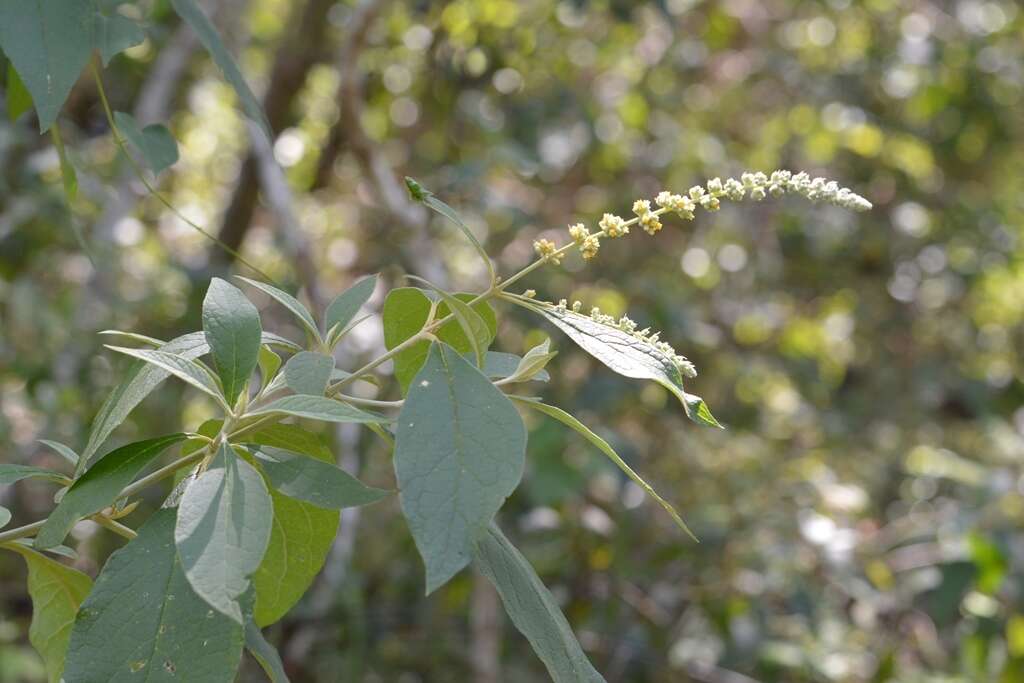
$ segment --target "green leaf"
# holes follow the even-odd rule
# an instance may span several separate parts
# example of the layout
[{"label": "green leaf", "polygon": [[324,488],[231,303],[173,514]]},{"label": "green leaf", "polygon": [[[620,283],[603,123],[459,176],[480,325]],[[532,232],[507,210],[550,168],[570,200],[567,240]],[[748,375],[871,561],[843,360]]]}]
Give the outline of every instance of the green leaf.
[{"label": "green leaf", "polygon": [[158,173],[176,163],[179,158],[177,143],[166,126],[159,124],[154,124],[143,127],[130,115],[119,111],[114,113],[114,117],[117,128],[141,156],[145,163],[154,173]]},{"label": "green leaf", "polygon": [[[114,429],[122,423],[136,406],[164,380],[171,374],[159,367],[137,360],[127,370],[124,377],[103,403],[92,424],[88,441],[82,455],[79,467],[84,469],[85,465]],[[203,332],[194,332],[175,338],[158,349],[189,360],[198,358],[210,351]],[[264,332],[261,340],[264,345],[281,346],[290,350],[299,350],[298,346],[276,334]]]},{"label": "green leaf", "polygon": [[589,441],[600,450],[634,482],[656,501],[672,518],[679,527],[693,539],[697,540],[695,536],[672,505],[661,497],[644,479],[629,466],[605,440],[596,434],[572,415],[556,407],[532,400],[526,400],[516,397],[511,397],[516,403],[533,409],[543,413],[555,419],[574,430]]},{"label": "green leaf", "polygon": [[262,478],[252,466],[237,457],[231,447],[225,443],[221,447],[210,468],[188,487],[180,503],[174,537],[180,559],[189,582],[198,595],[210,605],[239,624],[244,624],[239,600],[249,588],[250,578],[260,565],[268,544],[273,520],[273,505]]},{"label": "green leaf", "polygon": [[[419,332],[428,320],[432,301],[422,290],[415,288],[398,288],[391,291],[386,298],[383,310],[383,328],[386,348],[392,349]],[[430,341],[423,340],[400,352],[394,359],[394,373],[402,388],[403,393],[407,392],[412,379],[423,365],[430,348]],[[472,352],[473,346],[457,321],[451,320],[438,330],[437,337],[461,354]],[[484,320],[492,341],[496,333],[497,323],[493,309],[485,302],[479,302],[471,307]],[[436,319],[448,316],[449,310],[447,303],[441,302],[437,306]],[[466,303],[477,297],[470,293],[456,293],[454,297]]]},{"label": "green leaf", "polygon": [[428,285],[447,305],[456,321],[459,325],[475,356],[478,367],[483,367],[486,351],[494,335],[480,315],[466,303],[451,294],[421,278],[410,276]]},{"label": "green leaf", "polygon": [[11,518],[11,513],[7,508],[0,506],[0,528],[4,527],[10,522]]},{"label": "green leaf", "polygon": [[456,225],[473,246],[484,263],[489,275],[492,285],[496,280],[494,265],[487,253],[477,238],[461,219],[455,210],[447,204],[439,199],[430,191],[423,187],[412,178],[405,177],[406,184],[413,199],[421,202],[434,211],[443,216]]},{"label": "green leaf", "polygon": [[215,366],[222,383],[225,396],[229,406],[233,406],[256,367],[262,335],[259,312],[240,290],[220,278],[212,278],[203,305],[203,327]]},{"label": "green leaf", "polygon": [[325,328],[328,338],[333,340],[352,320],[361,308],[373,294],[377,284],[378,276],[372,275],[360,280],[340,294],[328,305],[325,315]]},{"label": "green leaf", "polygon": [[268,346],[264,344],[260,346],[258,361],[258,365],[261,375],[262,386],[265,388],[276,376],[282,364],[281,358]]},{"label": "green leaf", "polygon": [[699,407],[692,400],[699,397],[691,397],[684,391],[682,375],[672,356],[628,333],[567,309],[562,311],[553,306],[516,301],[526,308],[541,315],[568,335],[578,346],[618,374],[629,378],[653,380],[672,392],[681,402],[688,417],[697,423],[722,428],[701,400]]},{"label": "green leaf", "polygon": [[254,444],[288,450],[306,455],[328,463],[334,463],[334,457],[321,436],[292,424],[277,423],[264,427],[247,437],[247,441]]},{"label": "green leaf", "polygon": [[165,682],[182,681],[201,683],[233,680],[241,658],[244,629],[229,618],[213,611],[192,589],[176,556],[174,541],[175,509],[162,509],[154,513],[138,531],[138,537],[111,555],[98,578],[94,589],[82,605],[71,634],[65,677],[67,681],[126,683],[133,681]]},{"label": "green leaf", "polygon": [[13,484],[23,479],[30,478],[41,478],[50,480],[59,483],[65,483],[67,478],[57,472],[47,469],[30,466],[4,463],[0,465],[0,486]]},{"label": "green leaf", "polygon": [[[503,379],[514,376],[519,368],[523,359],[515,354],[501,352],[487,351],[484,367],[484,374],[492,379]],[[531,379],[537,381],[547,382],[551,379],[549,373],[541,368]]]},{"label": "green leaf", "polygon": [[277,650],[271,644],[267,642],[259,628],[253,621],[248,621],[245,627],[245,643],[246,647],[267,675],[272,683],[290,683]]},{"label": "green leaf", "polygon": [[122,489],[133,481],[143,468],[169,447],[186,439],[186,434],[178,433],[126,445],[108,453],[87,470],[67,491],[36,536],[35,548],[45,549],[60,545],[78,520],[100,511],[114,503]]},{"label": "green leaf", "polygon": [[553,683],[602,683],[606,680],[596,671],[583,651],[554,599],[522,554],[512,545],[495,524],[491,524],[474,547],[474,564],[494,585],[500,595],[506,611],[516,627],[529,641],[534,650],[546,667]]},{"label": "green leaf", "polygon": [[[61,682],[72,626],[80,605],[92,587],[92,581],[87,575],[68,567],[33,550],[22,544],[12,543],[3,546],[22,555],[28,567],[28,591],[33,603],[33,614],[29,632],[29,640],[44,661],[49,683]],[[66,678],[70,681],[83,679]]]},{"label": "green leaf", "polygon": [[287,386],[298,394],[318,396],[324,396],[335,363],[333,358],[324,354],[307,351],[303,351],[291,357],[284,366],[284,375]]},{"label": "green leaf", "polygon": [[315,342],[321,342],[321,337],[313,316],[305,306],[293,296],[271,285],[240,276],[235,276],[241,280],[260,290],[288,309],[302,324]]},{"label": "green leaf", "polygon": [[68,446],[62,443],[56,441],[40,439],[39,442],[45,445],[53,450],[64,458],[74,466],[78,464],[79,460],[79,455],[72,449]]},{"label": "green leaf", "polygon": [[324,397],[305,395],[284,396],[268,405],[248,412],[252,416],[279,413],[299,417],[329,422],[346,423],[376,423],[389,421],[386,417],[364,411],[336,400]]},{"label": "green leaf", "polygon": [[93,16],[93,37],[94,45],[100,53],[103,65],[107,66],[114,56],[145,41],[145,33],[137,22],[117,12],[115,6],[108,15],[97,9]]},{"label": "green leaf", "polygon": [[226,410],[230,410],[216,383],[215,378],[201,365],[197,362],[162,350],[138,349],[105,345],[110,350],[143,360],[160,368],[200,390],[217,400]]},{"label": "green leaf", "polygon": [[266,446],[257,451],[256,456],[273,488],[289,497],[308,502],[325,509],[340,509],[370,504],[390,495],[390,491],[370,487],[333,464],[278,448]]},{"label": "green leaf", "polygon": [[259,125],[268,139],[273,139],[270,126],[260,104],[246,82],[234,59],[228,51],[221,39],[216,29],[194,0],[171,0],[171,4],[178,15],[189,24],[237,94],[243,110],[248,117]]},{"label": "green leaf", "polygon": [[9,119],[13,122],[32,107],[32,99],[27,89],[14,67],[12,63],[8,63],[6,83],[6,103]]},{"label": "green leaf", "polygon": [[92,4],[81,0],[0,0],[0,47],[7,54],[31,95],[38,114],[41,132],[46,132],[56,120],[60,110],[90,57],[92,49]]},{"label": "green leaf", "polygon": [[60,132],[59,126],[53,125],[50,129],[50,133],[56,149],[58,153],[58,157],[62,178],[62,182],[69,205],[74,202],[77,195],[78,187],[77,174],[67,155],[65,147]]},{"label": "green leaf", "polygon": [[432,345],[424,367],[416,376],[398,419],[394,457],[402,508],[419,551],[426,566],[426,589],[428,594],[446,582],[471,560],[472,545],[522,478],[525,458],[526,433],[522,420],[510,400],[452,347],[440,343]]}]

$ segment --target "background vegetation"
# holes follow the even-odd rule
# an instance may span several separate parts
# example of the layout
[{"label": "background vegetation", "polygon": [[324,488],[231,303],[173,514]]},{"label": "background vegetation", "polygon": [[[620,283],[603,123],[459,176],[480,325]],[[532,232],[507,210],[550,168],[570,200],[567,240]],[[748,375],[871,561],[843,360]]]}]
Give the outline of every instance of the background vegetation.
[{"label": "background vegetation", "polygon": [[[1024,11],[1012,0],[629,2],[466,0],[446,3],[312,0],[210,0],[204,5],[228,36],[278,135],[272,152],[286,169],[293,200],[265,175],[228,87],[190,33],[158,0],[127,7],[150,20],[148,42],[114,61],[106,78],[114,106],[147,123],[169,119],[183,156],[158,184],[186,214],[316,306],[364,274],[380,271],[390,286],[410,272],[456,288],[482,283],[479,263],[460,235],[408,202],[399,178],[412,174],[462,212],[506,274],[530,261],[532,240],[607,211],[626,214],[634,199],[751,169],[793,168],[837,179],[875,203],[866,215],[791,201],[733,205],[649,237],[607,244],[597,261],[542,269],[523,282],[547,299],[576,298],[658,329],[702,371],[692,384],[729,430],[697,430],[663,389],[616,377],[551,330],[506,309],[498,347],[520,354],[547,334],[560,351],[544,394],[584,417],[674,503],[703,542],[695,544],[593,448],[555,424],[532,419],[527,477],[502,514],[502,524],[555,593],[595,664],[612,682],[1024,681],[1024,364]],[[93,83],[81,80],[60,124],[81,184],[72,215],[64,204],[57,154],[29,116],[0,123],[0,440],[4,462],[40,464],[58,458],[36,441],[46,437],[79,446],[122,361],[102,349],[99,329],[131,329],[164,339],[199,328],[199,304],[210,276],[245,270],[143,192],[116,154]],[[422,568],[394,500],[366,510],[347,510],[328,567],[301,607],[270,632],[296,681],[535,681],[544,676],[527,643],[506,623],[492,593],[467,571],[429,600],[422,599]],[[0,555],[0,681],[39,681],[43,668],[25,640],[30,613],[20,559]],[[196,427],[205,399],[171,383],[141,406],[115,437],[119,441]],[[346,428],[329,434],[340,462],[370,483],[390,483],[390,466],[377,444]],[[0,492],[18,524],[38,519],[52,508],[48,487],[28,481]],[[85,523],[76,530],[81,568],[94,573],[120,540]],[[340,350],[354,362],[383,350],[379,319],[362,324]],[[266,327],[300,334],[284,310],[267,305]]]}]

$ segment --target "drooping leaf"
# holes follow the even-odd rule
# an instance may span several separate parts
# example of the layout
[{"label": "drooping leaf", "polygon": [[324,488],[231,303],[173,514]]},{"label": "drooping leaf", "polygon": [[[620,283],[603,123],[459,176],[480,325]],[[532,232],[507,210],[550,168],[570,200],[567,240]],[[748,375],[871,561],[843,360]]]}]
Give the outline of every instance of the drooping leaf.
[{"label": "drooping leaf", "polygon": [[118,111],[113,114],[117,128],[140,155],[148,168],[158,174],[178,161],[179,155],[177,143],[166,126],[159,124],[153,124],[141,127],[135,119],[129,114]]},{"label": "drooping leaf", "polygon": [[268,284],[248,278],[237,276],[241,280],[260,290],[288,309],[299,321],[315,341],[320,342],[321,337],[313,316],[303,304],[290,294]]},{"label": "drooping leaf", "polygon": [[0,506],[0,530],[4,527],[9,523],[11,519],[11,515],[10,511],[6,508]]},{"label": "drooping leaf", "polygon": [[[392,349],[419,332],[427,321],[431,307],[431,300],[422,290],[415,288],[396,288],[389,293],[383,308],[383,328],[386,348]],[[403,393],[407,392],[410,383],[425,361],[431,342],[424,340],[411,345],[394,357],[394,373],[402,388]],[[438,330],[437,337],[461,354],[472,352],[473,346],[456,320],[451,320]],[[496,332],[497,322],[493,309],[485,302],[479,302],[471,307],[485,322],[492,341]],[[435,318],[440,319],[450,312],[446,303],[442,302],[438,304]],[[469,293],[456,293],[455,297],[464,302],[470,302],[476,296]]]},{"label": "drooping leaf", "polygon": [[277,650],[264,639],[264,635],[254,621],[248,621],[245,627],[245,643],[246,647],[260,665],[272,683],[290,683]]},{"label": "drooping leaf", "polygon": [[233,406],[257,365],[262,333],[258,310],[239,289],[219,278],[212,278],[204,300],[202,315],[204,332],[229,406]]},{"label": "drooping leaf", "polygon": [[427,284],[445,303],[461,329],[475,356],[478,367],[483,367],[486,350],[493,338],[494,332],[490,330],[482,317],[465,302],[440,288],[433,285],[421,278],[414,278]]},{"label": "drooping leaf", "polygon": [[529,641],[535,652],[545,665],[554,683],[604,683],[605,679],[594,668],[580,646],[571,628],[554,599],[525,558],[507,539],[493,522],[475,545],[474,564],[494,585],[500,596],[506,611],[516,627]]},{"label": "drooping leaf", "polygon": [[74,466],[78,464],[79,458],[78,454],[68,446],[59,442],[51,440],[40,439],[39,442],[47,446]]},{"label": "drooping leaf", "polygon": [[117,12],[115,8],[106,14],[98,7],[93,16],[93,37],[94,45],[100,53],[103,65],[107,66],[114,56],[145,41],[145,33],[137,22]]},{"label": "drooping leaf", "polygon": [[178,552],[186,577],[197,594],[217,611],[228,616],[240,625],[244,623],[239,600],[249,587],[251,577],[261,563],[269,541],[273,518],[273,505],[262,478],[252,466],[237,457],[231,447],[224,443],[221,447],[210,468],[188,487],[180,503],[174,537]]},{"label": "drooping leaf", "polygon": [[122,489],[133,481],[143,468],[170,446],[185,440],[186,434],[178,433],[128,444],[106,454],[87,470],[67,491],[36,536],[35,547],[45,549],[60,545],[78,520],[100,511],[114,503]]},{"label": "drooping leaf", "polygon": [[30,478],[41,478],[50,480],[59,483],[64,483],[67,479],[58,472],[42,468],[14,464],[0,463],[0,486],[13,484],[23,479]]},{"label": "drooping leaf", "polygon": [[522,420],[509,399],[452,347],[439,343],[432,345],[423,369],[416,375],[398,419],[394,457],[402,507],[418,549],[426,566],[426,589],[429,594],[470,562],[473,544],[521,479],[525,458],[526,433]]},{"label": "drooping leaf", "polygon": [[216,29],[195,0],[171,0],[171,4],[178,15],[193,28],[201,42],[223,73],[226,79],[236,92],[243,110],[248,117],[260,126],[268,139],[272,139],[271,129],[261,105],[247,84],[238,66],[221,39]]},{"label": "drooping leaf", "polygon": [[290,497],[310,503],[322,508],[337,509],[366,505],[380,500],[389,495],[390,491],[370,487],[333,464],[278,448],[266,446],[257,451],[256,456],[273,488]]},{"label": "drooping leaf", "polygon": [[92,587],[92,581],[88,576],[43,555],[20,543],[10,543],[3,546],[22,555],[28,567],[28,591],[33,603],[33,614],[29,632],[29,640],[44,661],[49,683],[61,682],[73,622],[80,605]]},{"label": "drooping leaf", "polygon": [[495,271],[494,266],[486,251],[473,233],[465,224],[454,209],[444,202],[440,200],[430,191],[423,187],[412,178],[406,177],[406,183],[414,200],[420,201],[434,211],[443,216],[456,225],[473,246],[484,263],[492,283],[495,281]]},{"label": "drooping leaf", "polygon": [[378,276],[372,275],[360,280],[340,294],[328,305],[325,315],[325,330],[329,340],[334,340],[339,332],[348,325],[374,292],[377,284]]},{"label": "drooping leaf", "polygon": [[630,467],[606,441],[591,430],[572,415],[561,409],[538,401],[526,400],[516,397],[512,397],[516,403],[533,409],[543,413],[557,420],[577,432],[600,450],[635,483],[639,486],[659,504],[672,518],[679,527],[696,541],[695,536],[672,505],[661,497],[643,478]]},{"label": "drooping leaf", "polygon": [[318,396],[323,396],[331,376],[331,372],[335,365],[334,359],[324,354],[307,351],[303,351],[291,357],[285,364],[283,370],[287,386],[298,394]]},{"label": "drooping leaf", "polygon": [[56,120],[60,110],[90,57],[92,49],[92,3],[80,0],[0,0],[0,47],[8,56],[32,97],[38,115],[41,132],[46,132]]},{"label": "drooping leaf", "polygon": [[[515,375],[523,359],[515,354],[500,352],[488,351],[485,359],[484,370],[484,374],[492,379],[504,379]],[[532,378],[533,380],[547,382],[551,379],[547,370],[541,369]]]},{"label": "drooping leaf", "polygon": [[376,423],[389,421],[385,416],[370,413],[333,399],[320,396],[299,395],[283,397],[265,406],[248,412],[253,416],[277,413],[322,421],[342,423]]},{"label": "drooping leaf", "polygon": [[16,120],[33,106],[31,96],[12,63],[8,63],[7,68],[7,74],[5,87],[6,91],[6,103],[8,116],[11,121]]},{"label": "drooping leaf", "polygon": [[162,369],[212,397],[228,410],[226,400],[217,386],[215,379],[204,367],[195,361],[162,350],[138,349],[105,345],[110,350],[143,360]]},{"label": "drooping leaf", "polygon": [[[140,360],[133,363],[127,370],[124,377],[103,403],[92,424],[88,441],[81,458],[79,467],[83,467],[116,427],[120,425],[137,405],[157,386],[171,374],[165,370]],[[193,332],[174,339],[158,349],[189,360],[198,358],[210,351],[203,332]],[[300,349],[295,344],[273,333],[263,332],[261,341],[265,345],[280,346],[294,351]]]},{"label": "drooping leaf", "polygon": [[71,634],[65,677],[66,681],[98,681],[124,683],[135,681],[166,682],[188,681],[197,683],[233,680],[240,661],[243,642],[243,626],[214,611],[192,589],[177,558],[174,541],[175,509],[162,509],[154,513],[138,531],[138,537],[111,555],[98,578],[94,589],[82,605]]},{"label": "drooping leaf", "polygon": [[582,349],[620,375],[631,378],[652,380],[665,387],[680,400],[688,417],[697,423],[721,428],[702,401],[698,404],[684,391],[682,374],[673,357],[650,344],[629,333],[567,309],[563,310],[553,306],[530,303],[523,306],[538,313],[564,332]]}]

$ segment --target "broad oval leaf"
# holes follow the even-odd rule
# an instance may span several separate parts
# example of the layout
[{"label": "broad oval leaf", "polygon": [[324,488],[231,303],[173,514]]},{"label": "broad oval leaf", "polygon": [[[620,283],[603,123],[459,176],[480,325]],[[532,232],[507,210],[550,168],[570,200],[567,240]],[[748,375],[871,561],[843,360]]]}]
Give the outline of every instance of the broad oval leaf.
[{"label": "broad oval leaf", "polygon": [[[688,417],[699,424],[721,428],[701,399],[688,394],[684,391],[682,373],[672,357],[650,344],[629,333],[567,309],[532,302],[528,304],[519,303],[525,307],[540,314],[565,333],[582,349],[620,375],[631,378],[652,380],[662,385],[677,397],[682,404]],[[700,402],[698,411],[695,400]]]},{"label": "broad oval leaf", "polygon": [[260,565],[269,540],[273,518],[272,502],[262,478],[252,466],[237,457],[230,446],[223,443],[211,467],[189,486],[180,502],[174,536],[178,552],[186,577],[197,594],[217,611],[228,616],[238,624],[243,624],[242,610],[239,601],[250,585],[250,578]]},{"label": "broad oval leaf", "polygon": [[421,278],[414,278],[425,283],[444,301],[455,320],[459,325],[475,356],[478,367],[483,367],[486,351],[494,336],[494,331],[490,330],[481,316],[464,301]]},{"label": "broad oval leaf", "polygon": [[67,478],[57,472],[42,468],[31,466],[4,463],[0,465],[0,485],[9,485],[27,478],[41,478],[50,480],[59,483],[67,482]]},{"label": "broad oval leaf", "polygon": [[225,398],[218,387],[215,380],[204,367],[195,361],[160,350],[138,349],[106,345],[107,349],[139,359],[157,366],[210,396],[225,408],[230,409]]},{"label": "broad oval leaf", "polygon": [[0,48],[10,59],[31,95],[37,111],[41,132],[46,132],[56,120],[60,110],[90,57],[93,48],[92,39],[93,4],[79,0],[49,0],[43,1],[3,0],[0,4]]},{"label": "broad oval leaf", "polygon": [[273,488],[290,497],[310,503],[322,508],[337,509],[366,505],[376,502],[389,495],[389,491],[368,486],[335,465],[275,447],[261,447],[256,455],[258,460]]},{"label": "broad oval leaf", "polygon": [[605,679],[594,668],[580,646],[569,625],[554,599],[525,558],[508,540],[493,522],[474,546],[474,564],[494,585],[500,595],[506,611],[516,627],[529,641],[535,652],[545,665],[554,683],[604,683]]},{"label": "broad oval leaf", "polygon": [[526,428],[511,401],[452,347],[439,343],[432,345],[426,363],[416,377],[398,419],[394,457],[402,507],[418,549],[426,566],[426,588],[428,595],[470,562],[473,544],[521,479],[525,460]]},{"label": "broad oval leaf", "polygon": [[[22,555],[28,567],[28,591],[33,603],[33,612],[28,639],[44,661],[49,683],[61,682],[72,626],[80,605],[92,587],[92,580],[86,575],[45,556],[20,543],[11,543],[3,546]],[[82,680],[70,678],[66,680]]]},{"label": "broad oval leaf", "polygon": [[176,163],[179,157],[177,143],[166,126],[159,124],[153,124],[141,127],[131,115],[119,111],[114,113],[115,123],[118,129],[141,156],[147,167],[157,174]]},{"label": "broad oval leaf", "polygon": [[175,681],[216,682],[233,680],[240,661],[243,642],[243,628],[229,618],[213,611],[192,589],[176,555],[174,540],[175,509],[161,509],[154,513],[138,531],[138,537],[112,554],[97,579],[94,589],[82,605],[72,630],[65,673],[66,681],[101,681],[115,683],[139,681]]},{"label": "broad oval leaf", "polygon": [[118,12],[114,7],[109,16],[100,11],[101,4],[97,3],[97,10],[94,15],[93,32],[93,41],[96,48],[100,53],[103,65],[107,66],[113,57],[120,53],[145,41],[145,34],[139,24]]},{"label": "broad oval leaf", "polygon": [[301,323],[314,341],[321,342],[321,337],[313,316],[306,307],[292,295],[276,287],[265,283],[240,276],[235,277],[258,289],[268,295],[290,311]]},{"label": "broad oval leaf", "polygon": [[308,351],[303,351],[293,356],[285,363],[283,371],[287,386],[298,394],[318,396],[323,396],[336,363],[333,358],[324,354]]},{"label": "broad oval leaf", "polygon": [[345,423],[370,423],[389,422],[387,417],[364,411],[336,400],[320,396],[299,395],[283,397],[265,406],[249,411],[250,416],[279,413],[298,417],[330,422]]},{"label": "broad oval leaf", "polygon": [[233,406],[257,365],[262,333],[258,310],[239,289],[219,278],[213,278],[204,299],[202,312],[203,328],[217,372],[220,378],[228,405]]},{"label": "broad oval leaf", "polygon": [[[419,332],[427,321],[431,307],[431,299],[419,288],[398,288],[391,291],[386,298],[383,310],[383,328],[386,348],[392,349]],[[424,363],[430,348],[430,341],[423,340],[398,353],[394,359],[394,374],[401,386],[402,392],[406,393],[412,380]],[[438,330],[437,337],[461,354],[473,352],[473,346],[456,320],[451,320]],[[493,309],[485,302],[479,302],[471,307],[483,320],[489,332],[490,342],[496,333],[497,323]],[[447,303],[440,302],[436,314],[437,319],[447,316],[450,312]],[[472,301],[477,296],[470,293],[455,293],[455,297],[464,302]]]},{"label": "broad oval leaf", "polygon": [[335,342],[337,336],[352,320],[361,308],[371,297],[377,285],[378,275],[373,275],[361,279],[336,297],[328,306],[325,313],[325,329],[330,343]]},{"label": "broad oval leaf", "polygon": [[59,545],[78,521],[111,505],[116,501],[122,489],[133,481],[143,468],[170,446],[185,440],[186,434],[179,433],[128,444],[106,454],[84,473],[67,491],[36,536],[35,548],[46,549]]}]

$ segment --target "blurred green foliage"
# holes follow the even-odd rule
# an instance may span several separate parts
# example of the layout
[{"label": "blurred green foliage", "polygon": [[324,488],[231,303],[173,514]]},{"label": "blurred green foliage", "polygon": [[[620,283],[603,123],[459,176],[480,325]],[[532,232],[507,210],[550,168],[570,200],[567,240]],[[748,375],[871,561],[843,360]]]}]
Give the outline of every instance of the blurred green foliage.
[{"label": "blurred green foliage", "polygon": [[[703,543],[691,543],[662,511],[579,437],[532,414],[527,479],[502,512],[502,523],[559,598],[585,649],[609,681],[823,681],[1024,682],[1024,363],[1024,10],[1012,0],[633,1],[462,0],[444,3],[380,3],[364,30],[352,37],[345,28],[368,3],[330,5],[326,33],[273,148],[297,195],[296,208],[322,290],[333,294],[365,274],[383,270],[391,287],[435,257],[459,289],[483,284],[482,267],[464,238],[439,219],[417,227],[396,219],[372,179],[374,163],[416,177],[459,210],[506,274],[529,262],[532,241],[579,219],[593,225],[604,210],[625,214],[634,199],[751,169],[792,168],[837,179],[875,203],[868,215],[788,202],[745,203],[605,246],[597,262],[542,269],[523,282],[547,299],[576,298],[660,330],[702,373],[690,386],[712,405],[727,431],[694,429],[664,390],[614,377],[556,333],[505,308],[497,345],[519,354],[548,334],[561,352],[541,393],[594,428],[679,509]],[[81,186],[71,215],[64,206],[57,153],[27,117],[0,124],[0,437],[4,461],[60,466],[38,438],[78,445],[123,362],[102,350],[96,331],[118,327],[165,339],[199,327],[199,296],[224,265],[201,237],[125,181],[94,90],[82,80],[60,124]],[[362,513],[337,590],[316,592],[271,634],[297,681],[470,681],[469,574],[424,601],[420,564],[395,504]],[[249,144],[230,89],[199,50],[173,87],[168,124],[181,146],[181,160],[160,178],[160,185],[189,217],[215,228],[234,189]],[[263,91],[304,1],[226,0],[222,23],[257,93]],[[26,644],[29,607],[20,560],[0,556],[0,681],[40,681],[42,666]],[[106,78],[116,107],[129,112],[163,53],[178,46],[179,32],[162,2],[140,2],[134,9],[150,20],[147,42],[112,63]],[[118,442],[199,425],[204,399],[173,384],[144,403],[116,436]],[[260,204],[241,248],[246,257],[290,287],[303,281],[272,211]],[[388,482],[390,465],[380,443],[332,433],[338,451],[361,464],[365,481]],[[504,681],[534,681],[544,676],[527,643],[506,624],[502,634]],[[26,481],[0,494],[19,524],[41,517],[53,505],[46,485]],[[344,358],[354,364],[383,345],[377,318],[343,344]],[[101,534],[84,537],[79,566],[92,572],[118,541]],[[264,300],[268,327],[302,337],[285,312]],[[351,96],[370,159],[343,118]],[[399,256],[419,229],[434,252]],[[81,228],[96,262],[79,247],[73,227]],[[119,187],[132,210],[117,213]],[[340,134],[337,158],[323,159]]]}]

